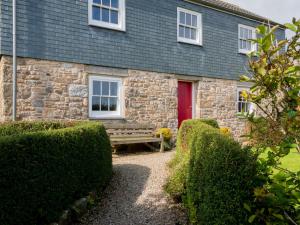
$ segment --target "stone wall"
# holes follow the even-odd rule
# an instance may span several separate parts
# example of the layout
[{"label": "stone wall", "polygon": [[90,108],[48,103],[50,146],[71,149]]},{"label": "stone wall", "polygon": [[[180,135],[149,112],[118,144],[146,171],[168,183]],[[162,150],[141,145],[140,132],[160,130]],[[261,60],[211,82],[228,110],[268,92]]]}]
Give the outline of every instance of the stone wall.
[{"label": "stone wall", "polygon": [[125,104],[125,118],[130,122],[136,122],[143,123],[144,121],[148,121],[157,127],[166,127],[171,128],[175,133],[178,127],[177,104],[178,106],[177,96],[177,89],[178,83],[175,75],[159,73],[129,70],[129,77],[124,81],[126,101]]},{"label": "stone wall", "polygon": [[[17,83],[17,118],[20,120],[47,119],[86,119],[88,114],[87,75],[84,71],[84,66],[79,64],[70,64],[58,62],[41,60],[18,58]],[[12,84],[12,59],[9,57],[3,56],[1,61],[2,67],[2,78],[4,81],[5,92],[4,90],[4,112],[1,116],[1,120],[5,120],[9,119],[11,114]]]},{"label": "stone wall", "polygon": [[[176,133],[178,124],[177,117],[177,111],[178,101],[177,96],[178,76],[170,74],[132,70],[117,69],[79,64],[32,59],[18,58],[18,74],[17,117],[19,120],[54,119],[62,119],[77,120],[88,119],[88,77],[90,74],[94,75],[117,76],[123,78],[125,119],[114,122],[147,123],[151,124],[157,127],[169,127]],[[197,79],[191,77],[195,85],[195,118],[213,118],[217,119],[221,126],[230,127],[236,137],[240,136],[244,130],[244,121],[236,116],[236,110],[237,88],[239,84],[238,81],[209,78],[201,78]],[[11,57],[3,56],[0,62],[0,122],[11,119],[12,85],[12,61]]]},{"label": "stone wall", "polygon": [[[176,131],[177,127],[177,81],[173,75],[131,70],[121,70],[80,64],[31,59],[18,58],[18,72],[17,117],[19,120],[54,119],[66,119],[75,120],[88,119],[88,74],[124,77],[123,81],[125,97],[125,117],[127,122],[149,123],[157,127],[168,127]],[[0,63],[0,95],[0,121],[8,120],[11,118],[12,80],[12,61],[11,57],[3,56]]]},{"label": "stone wall", "polygon": [[229,127],[232,131],[235,137],[239,137],[244,134],[245,128],[245,120],[237,116],[237,89],[240,83],[234,80],[226,80],[210,78],[202,78],[196,85],[196,118],[213,118],[218,120],[220,126]]}]

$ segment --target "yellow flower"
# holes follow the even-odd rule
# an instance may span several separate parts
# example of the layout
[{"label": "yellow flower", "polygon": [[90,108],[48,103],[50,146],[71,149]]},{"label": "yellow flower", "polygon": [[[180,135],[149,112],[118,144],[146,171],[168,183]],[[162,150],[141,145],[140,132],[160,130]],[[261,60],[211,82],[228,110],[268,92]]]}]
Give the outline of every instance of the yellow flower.
[{"label": "yellow flower", "polygon": [[171,140],[172,136],[172,133],[171,129],[167,128],[161,128],[156,131],[156,136],[159,137],[160,137],[161,133],[162,135],[163,136],[165,141],[167,141]]}]

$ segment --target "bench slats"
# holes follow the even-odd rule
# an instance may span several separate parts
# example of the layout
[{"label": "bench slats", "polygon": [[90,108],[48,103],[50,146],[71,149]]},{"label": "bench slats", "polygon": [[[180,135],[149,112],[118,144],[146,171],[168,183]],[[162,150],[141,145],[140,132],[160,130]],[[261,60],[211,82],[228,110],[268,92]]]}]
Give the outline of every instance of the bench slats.
[{"label": "bench slats", "polygon": [[161,151],[163,151],[163,138],[161,137],[159,138],[155,137],[154,132],[154,127],[147,124],[115,124],[111,123],[113,124],[105,124],[106,129],[109,136],[110,136],[111,144],[114,145],[130,144],[145,143],[149,143],[160,142],[161,146]]}]

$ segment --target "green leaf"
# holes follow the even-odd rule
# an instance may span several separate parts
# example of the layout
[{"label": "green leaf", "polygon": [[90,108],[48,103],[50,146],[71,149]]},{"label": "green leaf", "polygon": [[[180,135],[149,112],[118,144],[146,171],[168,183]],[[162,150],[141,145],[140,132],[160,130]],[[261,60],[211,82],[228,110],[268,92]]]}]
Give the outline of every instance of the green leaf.
[{"label": "green leaf", "polygon": [[253,223],[256,218],[256,215],[252,215],[248,220],[249,223]]},{"label": "green leaf", "polygon": [[249,82],[250,80],[250,78],[245,75],[242,75],[240,78],[241,81],[244,82]]},{"label": "green leaf", "polygon": [[272,215],[277,218],[281,220],[284,220],[284,217],[283,216],[279,214],[273,213]]},{"label": "green leaf", "polygon": [[291,30],[295,32],[297,32],[297,28],[294,24],[288,23],[286,23],[285,26],[287,28],[290,30]]},{"label": "green leaf", "polygon": [[285,73],[285,74],[294,73],[300,71],[300,66],[290,66],[292,67],[288,67],[290,68],[286,70]]},{"label": "green leaf", "polygon": [[251,209],[249,205],[245,203],[243,204],[245,209],[249,212],[251,212]]}]

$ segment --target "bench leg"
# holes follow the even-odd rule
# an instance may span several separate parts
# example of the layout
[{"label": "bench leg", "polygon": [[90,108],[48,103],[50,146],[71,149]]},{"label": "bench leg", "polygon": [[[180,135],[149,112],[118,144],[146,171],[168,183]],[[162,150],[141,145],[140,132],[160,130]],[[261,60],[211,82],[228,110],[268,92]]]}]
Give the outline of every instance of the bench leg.
[{"label": "bench leg", "polygon": [[160,148],[160,152],[164,152],[164,139],[162,134],[160,135],[161,141]]}]

